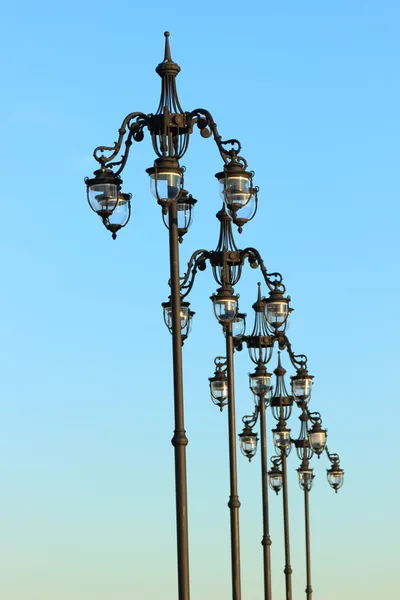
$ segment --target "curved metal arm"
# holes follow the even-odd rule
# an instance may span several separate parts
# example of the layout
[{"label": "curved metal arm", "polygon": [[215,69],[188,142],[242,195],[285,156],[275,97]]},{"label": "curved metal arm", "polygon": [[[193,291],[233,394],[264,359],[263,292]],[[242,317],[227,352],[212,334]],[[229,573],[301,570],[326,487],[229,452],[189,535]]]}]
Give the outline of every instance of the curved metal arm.
[{"label": "curved metal arm", "polygon": [[214,358],[214,363],[216,367],[222,370],[224,367],[226,370],[227,364],[227,358],[222,356],[218,356]]},{"label": "curved metal arm", "polygon": [[[129,134],[126,143],[126,153],[117,163],[113,163],[111,166],[123,163],[124,167],[129,153],[129,149],[133,139],[138,142],[142,141],[144,136],[143,131],[144,126],[148,125],[148,116],[140,112],[133,112],[126,116],[119,130],[119,137],[112,147],[104,146],[99,146],[94,150],[93,155],[96,161],[103,165],[108,164],[116,158],[120,151],[128,127],[129,129]],[[103,155],[107,151],[112,153],[108,156]],[[123,167],[118,171],[121,172]]]},{"label": "curved metal arm", "polygon": [[319,423],[321,426],[322,424],[322,418],[320,413],[318,412],[310,412],[307,407],[306,409],[307,415],[312,424]]},{"label": "curved metal arm", "polygon": [[[233,158],[242,164],[246,169],[248,165],[247,161],[239,155],[241,148],[240,142],[236,139],[222,140],[221,136],[218,131],[217,126],[210,112],[202,108],[198,108],[189,113],[188,114],[188,122],[190,131],[196,123],[201,135],[204,138],[209,138],[212,134],[218,147],[221,156],[226,165]],[[230,150],[226,150],[225,146],[233,146]]]},{"label": "curved metal arm", "polygon": [[206,266],[206,260],[209,259],[212,253],[203,249],[199,249],[194,252],[189,260],[187,270],[184,276],[180,278],[180,283],[181,299],[184,299],[190,292],[193,286],[196,274],[198,270],[205,270]]},{"label": "curved metal arm", "polygon": [[251,429],[257,424],[259,413],[259,408],[257,404],[255,407],[254,413],[251,415],[246,415],[242,417],[242,422],[244,423],[245,427],[249,427]]},{"label": "curved metal arm", "polygon": [[280,349],[286,348],[289,355],[290,360],[295,369],[306,369],[308,360],[306,355],[302,354],[297,354],[299,355],[294,354],[289,340],[285,334],[280,341]]},{"label": "curved metal arm", "polygon": [[252,247],[249,247],[241,251],[242,262],[247,258],[251,267],[256,268],[260,266],[265,282],[268,287],[270,291],[278,290],[285,294],[286,287],[283,283],[283,276],[278,272],[268,273],[267,269],[263,260],[258,250]]},{"label": "curved metal arm", "polygon": [[282,464],[283,460],[282,455],[279,456],[275,455],[270,458],[270,459],[272,463],[273,467],[280,467]]},{"label": "curved metal arm", "polygon": [[332,465],[334,464],[338,466],[340,465],[340,459],[339,455],[334,453],[330,453],[327,446],[325,446],[325,450],[328,457]]}]

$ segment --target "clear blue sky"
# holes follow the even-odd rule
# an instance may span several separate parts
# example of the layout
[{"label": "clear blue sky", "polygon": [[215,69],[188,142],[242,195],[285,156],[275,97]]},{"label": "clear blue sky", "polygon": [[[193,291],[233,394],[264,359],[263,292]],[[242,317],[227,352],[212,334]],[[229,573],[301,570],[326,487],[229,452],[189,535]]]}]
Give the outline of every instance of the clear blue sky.
[{"label": "clear blue sky", "polygon": [[[115,243],[86,204],[83,178],[93,172],[92,148],[115,141],[122,118],[131,111],[155,112],[159,97],[159,79],[153,70],[163,57],[163,30],[171,30],[172,57],[183,67],[177,83],[185,111],[201,106],[211,111],[224,137],[239,137],[260,189],[260,212],[237,241],[260,248],[269,269],[282,271],[295,309],[289,333],[296,351],[307,353],[315,382],[312,409],[321,411],[329,431],[329,448],[340,453],[347,480],[337,497],[326,483],[324,459],[315,464],[316,479],[311,497],[314,596],[322,600],[369,600],[392,595],[397,583],[398,498],[400,490],[397,469],[399,297],[399,112],[400,4],[394,1],[264,2],[196,3],[71,1],[66,4],[15,1],[3,7],[0,39],[2,62],[1,124],[2,218],[1,248],[3,289],[0,298],[1,425],[0,444],[1,497],[0,596],[6,600],[124,600],[130,598],[176,600],[176,577],[172,431],[171,340],[163,322],[160,304],[168,297],[167,233],[144,171],[154,160],[148,139],[132,148],[124,189],[134,194],[131,222]],[[192,333],[184,349],[192,580],[192,600],[230,598],[227,422],[209,400],[208,383],[214,356],[224,352],[223,340],[208,298],[216,287],[209,271],[199,275],[191,300],[196,313]],[[215,176],[222,163],[213,142],[195,135],[185,160],[187,188],[197,199],[194,224],[181,249],[183,265],[195,248],[215,248],[218,228],[214,215],[220,204]],[[259,600],[262,591],[260,477],[259,462],[239,461],[244,599]],[[296,457],[289,461],[295,597],[301,597],[305,586],[302,496],[295,479]],[[275,597],[283,597],[283,559],[280,497],[271,499]],[[248,356],[237,356],[237,416],[252,410],[252,399],[247,388]],[[250,313],[260,273],[246,270],[238,287],[242,309]]]}]

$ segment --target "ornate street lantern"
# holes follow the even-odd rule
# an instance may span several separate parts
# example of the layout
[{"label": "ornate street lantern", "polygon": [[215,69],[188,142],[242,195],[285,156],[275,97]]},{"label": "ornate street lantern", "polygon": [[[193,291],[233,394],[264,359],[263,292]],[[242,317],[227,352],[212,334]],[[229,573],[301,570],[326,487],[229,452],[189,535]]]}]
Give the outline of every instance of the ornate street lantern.
[{"label": "ornate street lantern", "polygon": [[273,467],[268,471],[269,484],[272,490],[273,490],[277,495],[282,488],[283,484],[283,474],[279,467],[274,463]]},{"label": "ornate street lantern", "polygon": [[330,469],[327,469],[327,477],[329,484],[335,491],[337,493],[342,486],[344,481],[344,471],[340,468],[339,464],[335,462]]},{"label": "ornate street lantern", "polygon": [[246,425],[243,430],[241,434],[239,434],[240,442],[240,448],[242,453],[250,462],[256,453],[257,449],[258,436]]},{"label": "ornate street lantern", "polygon": [[313,450],[317,454],[318,458],[322,453],[324,451],[327,439],[327,429],[322,429],[321,424],[319,420],[317,420],[309,431],[309,438],[310,444]]},{"label": "ornate street lantern", "polygon": [[272,430],[273,432],[273,438],[274,444],[277,450],[285,454],[286,458],[290,454],[291,448],[291,430],[286,427],[286,421],[280,420],[276,428]]},{"label": "ornate street lantern", "polygon": [[183,177],[184,169],[179,166],[179,162],[173,157],[165,157],[156,159],[152,168],[145,169],[150,176],[151,182],[151,192],[161,206],[166,211],[168,205],[177,199],[183,187]]},{"label": "ornate street lantern", "polygon": [[213,294],[210,298],[213,303],[214,313],[218,321],[223,325],[227,323],[232,322],[237,314],[238,304],[238,296],[233,294],[233,288],[228,286],[217,289],[217,294]]},{"label": "ornate street lantern", "polygon": [[211,398],[214,404],[219,407],[221,412],[228,402],[228,383],[225,368],[225,363],[217,362],[216,358],[216,369],[213,377],[209,377],[210,386]]},{"label": "ornate street lantern", "polygon": [[112,233],[113,239],[116,239],[118,231],[127,224],[130,218],[131,210],[130,203],[131,195],[121,192],[122,179],[113,173],[112,169],[102,168],[94,172],[94,177],[85,179],[87,187],[87,196],[88,202],[93,211],[97,213],[101,218],[105,227]]},{"label": "ornate street lantern", "polygon": [[268,298],[265,298],[265,314],[268,324],[273,331],[285,331],[288,327],[290,313],[294,310],[289,307],[290,297],[284,297],[282,290],[274,289],[269,294]]},{"label": "ornate street lantern", "polygon": [[257,194],[258,188],[253,187],[253,177],[254,173],[246,170],[243,164],[234,158],[224,166],[224,170],[216,174],[220,187],[220,194],[225,203],[229,215],[233,221],[239,228],[240,233],[244,225],[254,217],[257,209]]},{"label": "ornate street lantern", "polygon": [[300,403],[303,402],[308,402],[310,398],[313,381],[314,376],[309,375],[307,369],[303,368],[299,368],[296,375],[291,377],[292,392],[295,398],[296,402]]}]

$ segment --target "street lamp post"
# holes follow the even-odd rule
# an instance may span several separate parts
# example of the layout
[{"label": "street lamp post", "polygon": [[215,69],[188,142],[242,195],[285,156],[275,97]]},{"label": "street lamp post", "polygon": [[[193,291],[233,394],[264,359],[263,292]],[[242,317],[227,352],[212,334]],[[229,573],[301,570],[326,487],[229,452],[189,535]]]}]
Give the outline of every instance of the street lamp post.
[{"label": "street lamp post", "polygon": [[[150,136],[156,157],[152,166],[146,170],[150,178],[151,191],[161,208],[164,222],[169,231],[170,295],[168,302],[162,302],[165,322],[172,336],[174,407],[175,426],[172,441],[174,447],[176,508],[178,585],[178,600],[190,600],[186,447],[188,443],[185,429],[182,366],[182,345],[189,334],[194,313],[186,299],[192,289],[197,273],[210,265],[218,288],[211,298],[215,315],[225,335],[226,357],[217,357],[215,375],[209,379],[212,401],[221,409],[228,405],[230,495],[229,499],[231,538],[232,600],[241,600],[239,520],[239,502],[237,477],[234,369],[234,348],[240,350],[245,341],[256,369],[250,376],[250,386],[256,398],[256,408],[253,417],[244,418],[245,428],[240,437],[241,450],[250,460],[256,451],[257,438],[252,429],[260,416],[263,513],[264,591],[266,600],[272,600],[268,492],[266,410],[268,403],[279,410],[278,423],[274,435],[275,446],[280,452],[284,498],[286,598],[291,600],[290,562],[286,464],[287,440],[290,446],[290,430],[286,429],[286,415],[293,401],[279,383],[282,369],[280,362],[276,371],[278,392],[270,401],[270,375],[266,369],[276,343],[281,351],[286,349],[297,372],[292,379],[292,391],[306,421],[311,420],[313,427],[309,435],[318,457],[325,448],[331,463],[327,476],[330,484],[336,492],[343,484],[343,474],[337,455],[329,454],[324,442],[324,432],[307,408],[313,377],[308,374],[306,356],[293,354],[290,343],[285,333],[291,310],[280,273],[269,273],[259,252],[253,247],[238,250],[232,232],[232,222],[240,231],[256,214],[258,202],[258,189],[253,183],[254,173],[248,169],[247,161],[240,155],[241,145],[237,139],[223,140],[209,111],[199,108],[189,112],[183,110],[178,99],[175,79],[181,69],[171,58],[168,32],[166,32],[164,60],[155,69],[161,79],[161,95],[156,113],[131,112],[122,122],[117,142],[112,146],[98,146],[93,154],[99,166],[92,177],[85,179],[89,205],[115,240],[122,227],[126,227],[131,215],[131,194],[122,191],[123,182],[121,175],[127,163],[131,146],[142,141],[147,131]],[[179,164],[188,149],[191,135],[196,127],[203,138],[213,138],[223,161],[223,170],[215,175],[219,183],[223,205],[217,215],[220,225],[219,240],[215,251],[197,250],[191,255],[185,274],[180,277],[179,260],[179,246],[190,227],[195,200],[184,187],[184,168]],[[269,291],[268,298],[262,298],[260,288],[254,308],[256,316],[252,335],[245,336],[245,315],[238,310],[238,297],[233,289],[241,278],[243,265],[247,262],[253,268],[259,267]],[[273,489],[277,490],[280,474],[275,472],[269,478]],[[275,488],[271,482],[274,475]]]}]

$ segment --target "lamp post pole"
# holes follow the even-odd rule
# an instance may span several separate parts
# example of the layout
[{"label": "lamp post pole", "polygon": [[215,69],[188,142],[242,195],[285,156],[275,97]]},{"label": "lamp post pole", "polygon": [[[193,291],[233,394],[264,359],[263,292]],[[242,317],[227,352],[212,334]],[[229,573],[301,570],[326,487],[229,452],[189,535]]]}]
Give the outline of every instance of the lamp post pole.
[{"label": "lamp post pole", "polygon": [[174,384],[174,406],[175,428],[172,443],[174,447],[175,461],[176,524],[177,532],[178,595],[179,600],[189,600],[190,596],[189,581],[189,554],[188,531],[187,488],[186,465],[186,447],[188,443],[184,425],[184,411],[182,361],[181,310],[181,305],[179,271],[179,257],[178,234],[177,209],[176,203],[172,203],[169,207],[169,231],[172,319],[173,378]]},{"label": "lamp post pole", "polygon": [[305,531],[306,553],[306,596],[307,600],[312,600],[312,594],[313,592],[311,582],[311,567],[310,544],[310,533],[309,510],[309,491],[308,487],[304,487],[304,497],[305,519]]},{"label": "lamp post pole", "polygon": [[259,400],[260,422],[261,452],[261,465],[262,487],[263,524],[263,537],[262,541],[263,549],[264,573],[264,594],[265,600],[271,600],[272,596],[271,581],[271,541],[269,527],[268,483],[267,450],[266,415],[265,395],[262,395]]},{"label": "lamp post pole", "polygon": [[285,556],[285,569],[284,567],[285,578],[286,600],[292,600],[292,577],[291,579],[292,572],[290,556],[290,546],[289,523],[288,493],[287,474],[287,458],[285,453],[283,451],[282,455],[283,495],[283,506],[284,528]]},{"label": "lamp post pole", "polygon": [[230,496],[228,504],[230,511],[231,544],[232,586],[232,596],[233,600],[241,600],[240,550],[239,531],[239,513],[240,503],[238,495],[237,478],[237,465],[236,432],[235,399],[234,378],[234,351],[232,335],[232,323],[228,322],[225,326],[227,369],[228,391],[228,420],[229,442]]}]

